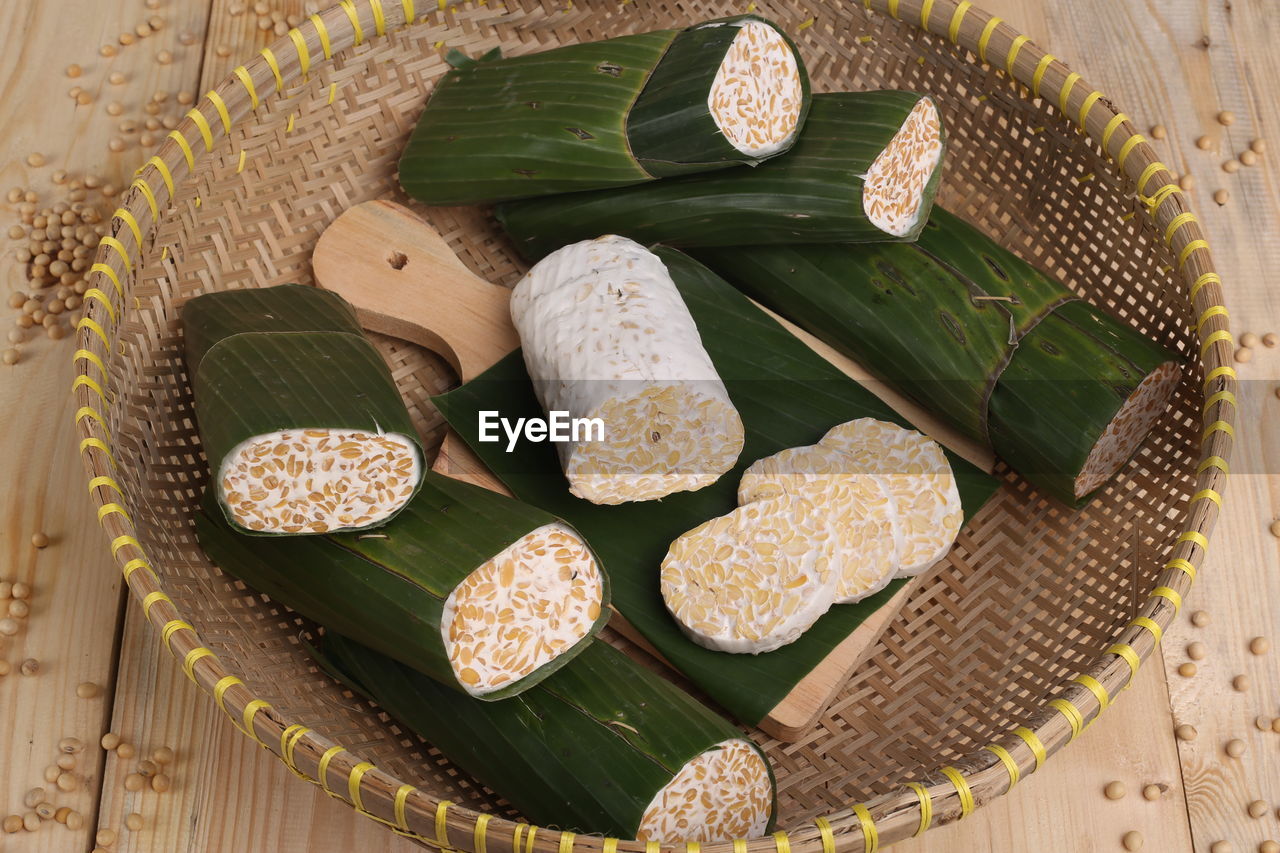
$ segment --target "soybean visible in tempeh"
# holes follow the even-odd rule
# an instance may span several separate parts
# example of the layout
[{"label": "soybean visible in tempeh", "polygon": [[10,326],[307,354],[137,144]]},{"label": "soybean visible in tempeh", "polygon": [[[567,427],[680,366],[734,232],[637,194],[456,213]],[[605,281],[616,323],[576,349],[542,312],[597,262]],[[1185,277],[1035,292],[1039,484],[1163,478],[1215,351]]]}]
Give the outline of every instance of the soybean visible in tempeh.
[{"label": "soybean visible in tempeh", "polygon": [[401,186],[414,198],[435,205],[477,204],[556,193],[624,186],[657,178],[760,162],[790,149],[809,109],[809,85],[802,61],[790,40],[772,22],[749,14],[690,26],[565,46],[531,55],[459,60],[436,86],[399,162]]},{"label": "soybean visible in tempeh", "polygon": [[759,837],[772,828],[776,792],[769,762],[754,743],[695,700],[603,642],[597,642],[541,684],[509,701],[484,704],[447,690],[390,659],[330,631],[313,653],[326,670],[355,690],[369,696],[410,729],[417,732],[461,768],[508,800],[530,821],[577,832],[668,843],[684,841],[721,841]]},{"label": "soybean visible in tempeh", "polygon": [[488,700],[516,695],[542,679],[580,652],[607,621],[608,581],[589,546],[572,528],[547,513],[496,493],[427,471],[421,490],[397,517],[374,533],[344,533],[302,537],[247,537],[227,525],[209,492],[196,522],[197,538],[209,557],[226,572],[315,621],[349,635],[456,690]]},{"label": "soybean visible in tempeh", "polygon": [[522,343],[524,359],[540,401],[547,411],[567,411],[572,418],[601,419],[603,432],[556,444],[572,494],[596,503],[611,504],[656,498],[709,485],[736,463],[743,444],[743,423],[701,342],[696,326],[673,280],[688,259],[670,250],[661,257],[630,240],[611,235],[566,246],[534,266],[512,291],[511,314]]},{"label": "soybean visible in tempeh", "polygon": [[659,242],[675,247],[915,240],[927,220],[942,171],[945,137],[940,114],[932,97],[901,91],[814,94],[811,111],[795,146],[786,154],[753,168],[701,173],[622,188],[541,197],[503,203],[495,214],[520,252],[533,260],[565,244],[609,231],[645,243]]}]

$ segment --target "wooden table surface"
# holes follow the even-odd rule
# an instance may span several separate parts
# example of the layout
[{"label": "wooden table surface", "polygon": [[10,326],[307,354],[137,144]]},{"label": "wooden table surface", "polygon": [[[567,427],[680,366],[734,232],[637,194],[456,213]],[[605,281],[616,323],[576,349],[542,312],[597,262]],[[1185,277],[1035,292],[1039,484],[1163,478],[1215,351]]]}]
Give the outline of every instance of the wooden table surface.
[{"label": "wooden table surface", "polygon": [[[0,372],[0,579],[28,581],[35,588],[27,625],[0,649],[15,671],[0,679],[0,815],[21,812],[24,792],[40,784],[62,737],[76,736],[91,746],[78,756],[79,790],[57,797],[87,817],[83,831],[47,824],[34,834],[0,835],[2,851],[88,851],[96,828],[120,830],[112,850],[272,853],[418,849],[291,776],[281,764],[233,729],[160,648],[156,634],[124,591],[87,498],[70,417],[71,346],[43,339],[24,345],[22,361]],[[895,848],[912,853],[977,850],[1048,853],[1120,850],[1124,832],[1140,831],[1150,852],[1206,851],[1223,839],[1238,853],[1280,836],[1280,734],[1259,731],[1254,718],[1280,716],[1280,541],[1267,531],[1280,509],[1280,467],[1280,432],[1263,426],[1280,414],[1278,347],[1241,366],[1244,407],[1226,513],[1187,608],[1163,644],[1163,665],[1145,666],[1135,686],[1087,733],[1011,793],[961,822]],[[1280,17],[1272,0],[979,0],[1074,67],[1143,125],[1164,124],[1169,138],[1154,143],[1167,164],[1197,180],[1192,198],[1212,241],[1236,332],[1280,330],[1280,207]],[[203,92],[275,37],[237,0],[3,0],[0,20],[0,193],[15,185],[47,187],[51,168],[101,175],[119,185],[144,158],[135,133],[125,150],[114,154],[107,145],[120,131],[104,105],[115,100],[137,118],[154,92]],[[95,747],[109,729],[148,752],[165,744],[176,751],[171,793],[129,793],[123,786],[122,762]],[[106,60],[98,49],[155,15],[165,28]],[[1228,175],[1219,165],[1259,136],[1275,143],[1259,164]],[[76,106],[64,68],[79,63],[93,104]],[[22,273],[7,245],[0,259],[5,291],[23,288]],[[1195,678],[1177,674],[1193,639],[1207,646]],[[1249,638],[1269,635],[1277,647],[1263,657],[1249,654]],[[77,699],[75,686],[89,680],[107,687],[99,699]],[[270,10],[302,14],[304,0],[269,0]],[[1126,784],[1127,797],[1108,801],[1101,790],[1112,779]],[[19,676],[16,665],[27,657],[40,659],[39,675]],[[1172,730],[1182,722],[1198,729],[1195,741],[1176,741]],[[123,816],[136,811],[145,819],[142,831],[124,831]],[[1241,738],[1248,749],[1237,759],[1223,752],[1228,739]],[[1201,608],[1211,616],[1208,627],[1192,627],[1186,615]],[[35,150],[49,158],[47,169],[31,169],[25,159]],[[50,535],[52,545],[36,551],[29,538],[38,529]],[[1156,802],[1139,795],[1148,783],[1163,789]],[[1237,117],[1229,128],[1214,122],[1224,108]],[[1237,673],[1252,679],[1248,691],[1231,688]],[[1246,811],[1254,799],[1268,806],[1260,819]],[[107,70],[127,75],[123,86],[106,83]],[[1208,133],[1215,150],[1200,151],[1193,142]],[[1213,202],[1217,188],[1230,192],[1225,206]],[[167,65],[156,60],[161,49],[174,54]]]}]

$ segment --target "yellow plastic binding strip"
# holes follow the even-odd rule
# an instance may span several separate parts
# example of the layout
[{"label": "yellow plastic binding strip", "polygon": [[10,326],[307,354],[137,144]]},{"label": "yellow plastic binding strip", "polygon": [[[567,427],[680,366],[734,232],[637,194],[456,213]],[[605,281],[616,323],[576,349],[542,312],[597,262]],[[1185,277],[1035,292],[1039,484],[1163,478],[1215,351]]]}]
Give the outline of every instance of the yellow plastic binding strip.
[{"label": "yellow plastic binding strip", "polygon": [[1197,239],[1190,242],[1183,248],[1178,257],[1177,268],[1180,271],[1186,263],[1190,255],[1197,250],[1202,249],[1208,249],[1209,245],[1205,239]]},{"label": "yellow plastic binding strip", "polygon": [[1221,509],[1222,505],[1222,499],[1220,494],[1216,491],[1212,489],[1202,489],[1194,494],[1191,499],[1192,504],[1196,503],[1202,500],[1207,500],[1211,501]]},{"label": "yellow plastic binding strip", "polygon": [[950,22],[948,33],[949,40],[953,43],[957,43],[959,31],[964,18],[972,4],[969,0],[963,0],[957,6]]},{"label": "yellow plastic binding strip", "polygon": [[887,0],[887,9],[890,16],[896,20],[900,20],[898,13],[898,8],[899,0]]},{"label": "yellow plastic binding strip", "polygon": [[281,737],[281,755],[289,769],[299,776],[303,775],[296,765],[294,754],[298,741],[311,730],[302,724],[293,724],[283,730]]},{"label": "yellow plastic binding strip", "polygon": [[339,753],[345,751],[343,747],[336,745],[327,749],[322,755],[319,761],[317,773],[317,781],[325,792],[332,795],[333,793],[327,783],[327,778],[329,765],[334,757]]},{"label": "yellow plastic binding strip", "polygon": [[[374,17],[376,35],[381,36],[385,35],[386,28],[385,25],[385,17],[382,5],[380,0],[368,0]],[[482,853],[482,851],[476,851],[476,853]]]},{"label": "yellow plastic binding strip", "polygon": [[166,601],[171,603],[171,599],[161,591],[154,591],[149,593],[143,598],[142,605],[144,611],[144,615],[149,619],[149,613],[152,606],[159,601]]},{"label": "yellow plastic binding strip", "polygon": [[[859,821],[863,837],[864,853],[876,853],[879,846],[878,832],[869,810],[863,804],[857,804],[852,807],[852,811]],[[829,822],[824,818],[818,818],[815,822],[818,826],[822,835],[824,853],[828,852],[828,839],[830,842],[830,851],[834,851],[835,847],[834,837]]]},{"label": "yellow plastic binding strip", "polygon": [[1224,432],[1234,439],[1235,436],[1234,429],[1231,424],[1223,420],[1216,420],[1207,427],[1202,435],[1202,442],[1206,441],[1213,432]]},{"label": "yellow plastic binding strip", "polygon": [[215,684],[212,692],[217,706],[225,714],[227,713],[224,696],[225,692],[234,684],[244,684],[241,680],[233,675],[228,675],[221,677]]},{"label": "yellow plastic binding strip", "polygon": [[1146,183],[1159,171],[1168,171],[1167,166],[1160,161],[1156,161],[1145,167],[1137,182],[1136,189],[1140,196],[1145,190]]},{"label": "yellow plastic binding strip", "polygon": [[[814,822],[819,831],[822,848],[823,853],[835,853],[835,847],[834,836],[829,821],[824,817],[817,817]],[[864,834],[864,849],[868,851],[874,850],[874,847],[867,846],[870,840]]]},{"label": "yellow plastic binding strip", "polygon": [[1146,628],[1152,634],[1157,645],[1163,637],[1163,628],[1153,620],[1148,617],[1141,616],[1131,620],[1130,624],[1136,626]]},{"label": "yellow plastic binding strip", "polygon": [[1226,330],[1218,330],[1207,336],[1202,344],[1201,353],[1202,358],[1206,354],[1208,349],[1214,344],[1220,341],[1225,341],[1234,348],[1234,339],[1230,332]]},{"label": "yellow plastic binding strip", "polygon": [[[746,839],[733,839],[733,853],[747,853],[748,849],[748,845]],[[602,853],[616,853],[616,839],[606,839]],[[610,841],[614,841],[612,848],[610,846]]]},{"label": "yellow plastic binding strip", "polygon": [[1081,674],[1071,680],[1085,687],[1095,696],[1101,709],[1106,709],[1110,703],[1110,697],[1106,689],[1098,680],[1087,674]]},{"label": "yellow plastic binding strip", "polygon": [[354,43],[357,47],[364,41],[363,31],[358,18],[358,13],[354,5],[353,0],[343,0],[339,4],[351,22],[354,32],[355,38]]},{"label": "yellow plastic binding strip", "polygon": [[99,507],[97,511],[97,519],[100,525],[105,517],[112,514],[117,514],[121,515],[132,525],[132,520],[126,509],[118,503],[114,502],[109,502]]},{"label": "yellow plastic binding strip", "polygon": [[1095,103],[1103,97],[1100,91],[1095,90],[1088,95],[1082,105],[1078,117],[1078,124],[1084,130],[1086,123],[1088,114]]},{"label": "yellow plastic binding strip", "polygon": [[[1109,150],[1109,143],[1114,133],[1124,122],[1128,120],[1128,116],[1122,112],[1113,116],[1108,122],[1104,129],[1102,137],[1102,145],[1104,152]],[[1141,187],[1144,182],[1140,180],[1138,189],[1141,191]]]},{"label": "yellow plastic binding strip", "polygon": [[1032,82],[1032,93],[1034,97],[1040,98],[1040,87],[1044,76],[1049,65],[1057,58],[1050,54],[1045,54],[1040,60],[1033,75]]},{"label": "yellow plastic binding strip", "polygon": [[78,387],[86,387],[95,393],[106,403],[105,394],[99,384],[87,376],[79,374],[73,383],[72,389],[73,393]]},{"label": "yellow plastic binding strip", "polygon": [[1194,302],[1196,296],[1203,287],[1210,283],[1217,283],[1221,286],[1221,281],[1220,277],[1217,273],[1209,272],[1199,276],[1193,284],[1190,290],[1189,295],[1190,300]]},{"label": "yellow plastic binding strip", "polygon": [[1013,730],[1013,734],[1023,740],[1027,745],[1031,751],[1035,760],[1035,770],[1039,769],[1047,758],[1047,751],[1043,743],[1035,732],[1024,726],[1020,726]]},{"label": "yellow plastic binding strip", "polygon": [[1196,217],[1191,212],[1186,212],[1178,215],[1172,219],[1168,225],[1164,234],[1164,238],[1166,245],[1171,247],[1174,235],[1180,228],[1189,223],[1196,221]]},{"label": "yellow plastic binding strip", "polygon": [[1116,158],[1117,166],[1122,170],[1127,159],[1134,147],[1141,143],[1146,141],[1145,137],[1140,134],[1132,134],[1122,146]]},{"label": "yellow plastic binding strip", "polygon": [[[364,808],[361,793],[361,782],[364,776],[369,770],[374,769],[374,765],[369,762],[358,762],[351,770],[348,776],[348,789],[349,799],[356,809],[363,812]],[[475,853],[485,853],[483,846],[476,848]],[[480,815],[480,818],[491,817],[488,813]],[[480,824],[478,819],[477,826],[478,832]]]},{"label": "yellow plastic binding strip", "polygon": [[206,118],[200,110],[196,108],[192,108],[186,114],[197,126],[199,130],[207,152],[211,151],[213,146],[212,130]]},{"label": "yellow plastic binding strip", "polygon": [[1174,606],[1175,612],[1180,611],[1182,606],[1182,599],[1180,594],[1175,590],[1166,586],[1159,586],[1152,590],[1149,598],[1163,598],[1167,600]]},{"label": "yellow plastic binding strip", "polygon": [[[406,832],[410,829],[407,824],[406,810],[407,798],[414,789],[412,785],[405,783],[398,788],[394,798],[393,815],[395,826]],[[513,853],[519,853],[518,845],[519,841],[517,835],[512,847]],[[518,828],[524,824],[517,824]]]},{"label": "yellow plastic binding strip", "polygon": [[244,86],[250,97],[252,108],[256,109],[260,103],[253,80],[246,67],[242,65],[236,68],[233,73],[237,76]]},{"label": "yellow plastic binding strip", "polygon": [[296,49],[299,59],[301,72],[304,77],[308,74],[311,62],[310,57],[305,38],[299,30],[295,28],[290,29],[288,33]]},{"label": "yellow plastic binding strip", "polygon": [[1207,458],[1201,462],[1197,469],[1197,473],[1201,473],[1211,467],[1217,468],[1225,474],[1229,474],[1229,466],[1225,459],[1215,455]]},{"label": "yellow plastic binding strip", "polygon": [[917,793],[920,805],[920,821],[917,829],[912,837],[918,837],[928,830],[932,821],[932,800],[926,787],[922,783],[910,782],[906,785]]},{"label": "yellow plastic binding strip", "polygon": [[146,200],[152,216],[153,222],[158,220],[158,205],[153,191],[148,183],[143,178],[137,178],[132,182],[131,187],[136,187],[142,194]]},{"label": "yellow plastic binding strip", "polygon": [[134,236],[136,245],[141,249],[142,241],[142,233],[136,219],[130,211],[124,208],[117,208],[112,215],[113,218],[117,218],[124,222]]},{"label": "yellow plastic binding strip", "polygon": [[223,98],[215,91],[211,90],[206,94],[206,98],[212,103],[219,116],[221,122],[225,132],[229,134],[232,128],[232,123],[227,106]]},{"label": "yellow plastic binding strip", "polygon": [[112,469],[118,469],[118,465],[109,447],[100,439],[91,437],[82,439],[79,445],[79,450],[82,455],[88,448],[95,448],[101,451],[105,454]]},{"label": "yellow plastic binding strip", "polygon": [[159,581],[149,564],[144,559],[136,558],[126,563],[122,571],[125,582],[129,584],[132,574],[139,570],[145,570],[152,575],[153,580]]},{"label": "yellow plastic binding strip", "polygon": [[272,707],[266,700],[255,699],[247,703],[242,715],[243,731],[250,737],[261,745],[265,747],[266,745],[257,734],[254,725],[254,721],[258,712]]},{"label": "yellow plastic binding strip", "polygon": [[84,293],[82,298],[86,303],[91,299],[97,300],[105,307],[112,324],[115,324],[117,317],[115,309],[106,293],[98,288],[91,288]]},{"label": "yellow plastic binding strip", "polygon": [[988,62],[986,53],[989,41],[993,32],[1004,19],[994,16],[989,19],[982,32],[978,41],[978,53],[980,60],[984,63]]},{"label": "yellow plastic binding strip", "polygon": [[107,277],[112,283],[116,290],[118,295],[123,299],[124,293],[123,287],[117,274],[113,268],[108,265],[101,262],[95,262],[90,268],[90,274],[95,273],[100,273]]},{"label": "yellow plastic binding strip", "polygon": [[982,748],[993,753],[1001,761],[1009,775],[1010,779],[1009,786],[1007,790],[1011,790],[1017,783],[1020,777],[1020,771],[1016,762],[1008,751],[1002,745],[992,743]]},{"label": "yellow plastic binding strip", "polygon": [[1176,558],[1167,562],[1164,567],[1166,569],[1181,570],[1188,576],[1189,580],[1194,581],[1197,574],[1197,569],[1191,562],[1183,558]]},{"label": "yellow plastic binding strip", "polygon": [[1225,390],[1221,390],[1209,396],[1205,401],[1202,411],[1207,412],[1209,408],[1220,402],[1222,402],[1233,407],[1238,407],[1237,399],[1232,392]]},{"label": "yellow plastic binding strip", "polygon": [[1118,643],[1110,646],[1106,649],[1106,652],[1122,658],[1129,666],[1131,670],[1131,675],[1130,684],[1137,675],[1141,664],[1141,660],[1136,651],[1131,645]]},{"label": "yellow plastic binding strip", "polygon": [[920,24],[921,28],[927,31],[929,26],[929,20],[935,0],[924,0],[921,7],[920,20]]},{"label": "yellow plastic binding strip", "polygon": [[1029,41],[1028,37],[1020,34],[1014,38],[1006,58],[1005,69],[1008,75],[1012,78],[1014,74],[1015,61],[1023,45]]},{"label": "yellow plastic binding strip", "polygon": [[[790,853],[790,844],[789,837],[785,831],[775,831],[772,836],[775,842],[775,847],[776,853]],[[651,851],[647,848],[645,853],[657,853],[657,849]],[[656,849],[660,846],[655,842],[649,842],[649,844],[653,844]]]},{"label": "yellow plastic binding strip", "polygon": [[[528,835],[526,839],[525,853],[533,853],[534,849],[534,842],[538,827],[535,825],[530,825],[528,829]],[[646,853],[658,853],[658,851],[651,850],[650,847],[655,842],[646,842]]]},{"label": "yellow plastic binding strip", "polygon": [[1204,382],[1204,386],[1207,390],[1208,385],[1220,376],[1226,376],[1233,380],[1237,379],[1237,374],[1233,367],[1229,366],[1220,366],[1212,370],[1207,374]]},{"label": "yellow plastic binding strip", "polygon": [[972,792],[967,782],[962,774],[952,766],[944,766],[940,772],[950,780],[958,793],[961,807],[960,820],[972,812],[974,808],[974,800]]},{"label": "yellow plastic binding strip", "polygon": [[[166,623],[162,630],[162,640],[167,649],[172,653],[173,651],[171,643],[173,634],[181,630],[191,631],[194,635],[195,631],[193,626],[183,620],[175,619]],[[215,697],[219,696],[218,689],[218,685],[215,685]],[[234,676],[227,676],[227,678],[234,678]]]},{"label": "yellow plastic binding strip", "polygon": [[[576,837],[575,833],[562,831],[559,836],[558,853],[571,853],[574,845],[574,841]],[[698,853],[698,849],[689,850],[689,853]],[[696,844],[696,842],[691,843]]]},{"label": "yellow plastic binding strip", "polygon": [[144,168],[148,165],[154,166],[161,176],[171,199],[175,194],[173,177],[169,168],[159,156],[153,155],[144,166]]},{"label": "yellow plastic binding strip", "polygon": [[215,657],[214,652],[206,647],[195,647],[184,656],[183,667],[184,672],[191,681],[195,682],[194,666],[200,660],[207,657]]},{"label": "yellow plastic binding strip", "polygon": [[1059,93],[1059,99],[1058,103],[1060,112],[1066,114],[1070,95],[1076,82],[1081,79],[1081,75],[1075,72],[1070,72],[1064,81],[1063,85]]},{"label": "yellow plastic binding strip", "polygon": [[[438,846],[447,849],[450,847],[448,837],[448,831],[446,813],[448,808],[453,802],[446,800],[441,800],[437,806],[435,814],[435,839]],[[533,838],[531,833],[529,839],[531,849]]]},{"label": "yellow plastic binding strip", "polygon": [[124,535],[114,538],[109,546],[113,557],[118,556],[118,552],[123,548],[127,546],[132,546],[136,548],[141,552],[142,549],[140,544],[136,538],[130,535]]},{"label": "yellow plastic binding strip", "polygon": [[100,245],[113,249],[122,259],[126,272],[131,274],[133,270],[132,260],[124,246],[115,238],[111,236],[104,236],[99,241]]},{"label": "yellow plastic binding strip", "polygon": [[[415,22],[415,12],[413,0],[402,0],[402,4],[404,12],[405,24],[409,25]],[[926,0],[926,5],[930,5],[934,0]]]},{"label": "yellow plastic binding strip", "polygon": [[193,152],[185,137],[176,129],[169,132],[168,137],[176,142],[181,150],[188,165],[188,168],[194,170],[195,163]]},{"label": "yellow plastic binding strip", "polygon": [[1072,733],[1071,741],[1080,735],[1084,725],[1084,718],[1078,708],[1070,702],[1064,699],[1058,698],[1051,701],[1047,704],[1061,713],[1068,722]]},{"label": "yellow plastic binding strip", "polygon": [[1221,305],[1214,305],[1207,309],[1202,313],[1197,321],[1195,328],[1196,333],[1199,334],[1204,324],[1210,319],[1215,316],[1229,316],[1228,312],[1225,306]]},{"label": "yellow plastic binding strip", "polygon": [[[77,349],[73,357],[73,362],[82,359],[89,361],[97,367],[105,377],[107,372],[104,364],[100,358],[93,352],[83,349]],[[77,412],[77,423],[80,419],[79,414],[87,410],[83,407]],[[95,415],[98,414],[92,410],[88,410]]]},{"label": "yellow plastic binding strip", "polygon": [[[98,476],[93,478],[89,481],[88,488],[90,492],[100,487],[108,488],[123,496],[123,491],[113,478],[103,476]],[[86,408],[80,411],[93,411]]]},{"label": "yellow plastic binding strip", "polygon": [[331,43],[327,27],[319,14],[312,14],[310,19],[315,27],[319,36],[323,54],[326,60],[332,59]]},{"label": "yellow plastic binding strip", "polygon": [[1178,543],[1186,541],[1191,542],[1207,552],[1208,548],[1208,540],[1204,535],[1196,531],[1187,531],[1179,535],[1176,541]]},{"label": "yellow plastic binding strip", "polygon": [[275,80],[277,93],[283,92],[284,88],[284,83],[278,62],[274,54],[270,48],[263,48],[260,53],[266,61],[274,76]]}]

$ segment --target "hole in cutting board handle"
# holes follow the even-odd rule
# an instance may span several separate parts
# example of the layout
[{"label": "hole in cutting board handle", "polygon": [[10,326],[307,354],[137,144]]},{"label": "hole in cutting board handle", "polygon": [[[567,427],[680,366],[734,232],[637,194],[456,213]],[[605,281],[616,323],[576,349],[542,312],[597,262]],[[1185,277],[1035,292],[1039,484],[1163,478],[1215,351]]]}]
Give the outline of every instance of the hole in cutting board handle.
[{"label": "hole in cutting board handle", "polygon": [[387,259],[388,264],[395,270],[401,270],[408,264],[408,258],[404,253],[396,251],[391,254]]}]

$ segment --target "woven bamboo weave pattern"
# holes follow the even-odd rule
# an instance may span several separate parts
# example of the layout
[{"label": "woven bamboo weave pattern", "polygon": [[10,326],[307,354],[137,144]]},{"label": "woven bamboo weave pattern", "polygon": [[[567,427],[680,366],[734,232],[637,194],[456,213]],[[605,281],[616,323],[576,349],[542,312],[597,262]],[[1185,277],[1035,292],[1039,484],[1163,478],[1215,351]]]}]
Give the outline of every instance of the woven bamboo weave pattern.
[{"label": "woven bamboo weave pattern", "polygon": [[[1072,512],[1039,496],[1015,476],[963,532],[949,560],[936,567],[814,730],[797,746],[762,740],[778,772],[781,837],[750,842],[749,853],[871,850],[965,814],[1023,779],[1112,702],[1151,650],[1190,586],[1221,504],[1234,430],[1234,375],[1221,288],[1197,222],[1164,167],[1105,96],[1008,26],[963,1],[884,0],[812,6],[793,0],[763,0],[752,7],[794,34],[818,91],[893,87],[933,94],[943,110],[951,146],[940,201],[1107,310],[1186,357],[1191,367],[1172,407],[1129,466],[1084,511]],[[299,644],[312,625],[210,567],[195,543],[189,520],[207,475],[194,425],[177,317],[183,300],[211,290],[311,281],[310,254],[319,233],[348,206],[377,197],[398,198],[394,169],[401,148],[451,47],[475,56],[497,46],[509,55],[741,12],[741,8],[708,0],[550,3],[524,0],[449,8],[407,0],[349,0],[309,20],[206,97],[137,176],[98,258],[93,283],[100,291],[78,333],[76,405],[91,493],[113,553],[165,645],[235,723],[302,775],[395,829],[439,847],[506,851],[645,850],[646,846],[511,824],[509,806],[314,668]],[[513,284],[523,268],[482,210],[419,209],[471,269],[491,281]],[[378,339],[425,440],[438,444],[442,424],[426,399],[455,381],[444,361],[411,345]],[[706,844],[703,853],[728,853],[732,846]]]}]

